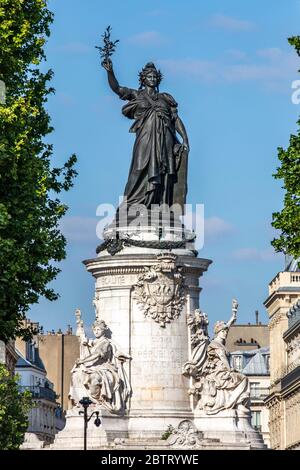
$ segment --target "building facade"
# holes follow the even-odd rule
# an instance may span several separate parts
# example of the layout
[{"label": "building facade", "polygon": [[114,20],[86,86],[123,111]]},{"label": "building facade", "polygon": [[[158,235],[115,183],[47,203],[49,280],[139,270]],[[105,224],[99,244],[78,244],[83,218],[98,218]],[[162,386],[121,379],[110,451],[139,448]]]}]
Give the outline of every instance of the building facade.
[{"label": "building facade", "polygon": [[14,374],[15,368],[16,363],[18,359],[18,356],[15,349],[15,343],[14,341],[10,341],[7,343],[3,342],[5,341],[0,341],[0,364],[4,364],[10,372],[12,374]]},{"label": "building facade", "polygon": [[71,375],[71,370],[80,355],[79,346],[79,339],[77,336],[73,335],[70,327],[65,334],[61,331],[44,334],[39,334],[37,339],[39,347],[39,353],[46,369],[48,378],[52,381],[58,397],[58,401],[63,410],[67,410],[69,405],[69,394]]},{"label": "building facade", "polygon": [[270,446],[269,423],[269,411],[264,402],[265,398],[269,395],[270,377],[269,367],[270,361],[270,354],[268,346],[263,348],[248,350],[240,350],[231,352],[230,362],[232,367],[248,377],[250,390],[250,403],[252,426],[261,433],[265,444],[269,447]]},{"label": "building facade", "polygon": [[[53,442],[55,434],[65,426],[65,420],[62,411],[56,400],[57,396],[53,384],[49,379],[43,362],[39,353],[37,334],[32,340],[24,341],[19,338],[16,341],[18,359],[15,368],[15,372],[19,377],[19,384],[20,390],[30,390],[34,401],[34,407],[28,412],[29,424],[22,447],[24,449],[33,449],[42,448]],[[31,324],[36,328],[38,329],[38,324]]]},{"label": "building facade", "polygon": [[257,310],[255,313],[255,323],[241,324],[236,324],[232,325],[229,331],[228,336],[226,342],[226,346],[230,352],[238,350],[247,351],[262,348],[269,347],[269,333],[268,324],[262,324],[259,320],[259,314]]},{"label": "building facade", "polygon": [[300,285],[300,274],[298,270],[298,263],[288,263],[285,271],[278,273],[269,285],[269,296],[264,303],[269,315],[270,345],[270,393],[265,401],[269,411],[270,443],[272,449],[291,449],[300,448],[300,327],[299,315]]},{"label": "building facade", "polygon": [[[80,355],[79,348],[79,340],[77,336],[72,334],[72,330],[70,325],[64,334],[60,329],[56,333],[54,330],[45,333],[38,323],[33,323],[29,320],[27,320],[38,332],[34,338],[35,347],[41,361],[46,371],[49,381],[53,383],[54,389],[57,395],[57,400],[62,410],[66,411],[68,408],[68,396],[70,387],[71,371],[76,361]],[[26,353],[25,349],[26,345],[23,341],[17,339],[17,348],[26,358]]]}]

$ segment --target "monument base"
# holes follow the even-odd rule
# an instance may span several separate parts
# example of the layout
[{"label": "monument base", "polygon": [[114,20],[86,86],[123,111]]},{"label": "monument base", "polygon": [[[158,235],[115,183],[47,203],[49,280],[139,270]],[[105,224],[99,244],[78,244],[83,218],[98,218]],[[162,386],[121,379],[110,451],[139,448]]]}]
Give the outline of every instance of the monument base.
[{"label": "monument base", "polygon": [[43,436],[36,433],[30,432],[26,432],[24,437],[24,441],[22,445],[20,447],[21,450],[39,450],[43,449],[46,445],[49,445],[49,441],[48,443]]},{"label": "monument base", "polygon": [[194,418],[194,423],[197,429],[202,432],[204,437],[208,439],[217,439],[224,445],[228,443],[232,444],[237,443],[241,445],[246,445],[250,446],[250,449],[263,449],[267,447],[264,443],[261,434],[251,426],[251,412],[245,408],[245,410],[224,410],[215,415],[207,415],[200,411],[195,411]]},{"label": "monument base", "polygon": [[[215,416],[205,416],[193,410],[189,394],[190,381],[182,373],[182,368],[190,355],[190,332],[187,326],[187,320],[194,311],[199,308],[199,280],[212,261],[197,257],[194,244],[194,235],[180,227],[166,227],[135,228],[129,233],[128,228],[118,227],[116,233],[109,226],[104,233],[104,243],[97,249],[98,257],[84,261],[88,271],[94,276],[96,282],[94,303],[97,319],[104,321],[109,327],[114,343],[132,359],[124,363],[124,370],[130,381],[132,393],[126,406],[126,414],[122,416],[101,411],[101,425],[98,429],[91,418],[87,432],[87,448],[97,450],[120,449],[153,449],[158,450],[189,449],[228,449],[245,450],[265,448],[261,436],[251,427],[249,412],[226,411]],[[66,426],[56,437],[51,449],[83,449],[84,420],[75,406],[66,416]],[[94,407],[90,407],[88,413],[92,413]]]},{"label": "monument base", "polygon": [[[84,447],[84,419],[81,413],[79,415],[79,408],[67,410],[66,419],[66,425],[55,437],[54,443],[50,445],[50,450],[82,450]],[[87,447],[91,450],[100,449],[108,445],[107,433],[104,431],[103,426],[95,427],[93,418],[88,422],[87,433]]]},{"label": "monument base", "polygon": [[[94,425],[92,418],[88,425],[87,436],[87,450],[162,450],[168,451],[177,450],[263,450],[267,448],[262,439],[261,435],[251,427],[248,414],[239,413],[238,420],[236,411],[229,410],[216,416],[209,416],[198,413],[194,420],[190,419],[183,419],[175,428],[172,423],[176,424],[181,417],[170,414],[166,416],[156,416],[152,413],[147,417],[144,412],[139,416],[124,417],[102,413],[101,419],[102,425],[98,428]],[[54,443],[47,449],[54,450],[82,450],[84,443],[83,417],[73,410],[69,410],[66,417],[66,427],[56,435]],[[170,424],[173,429],[169,431],[170,435],[167,439],[163,439],[162,428],[167,431]],[[136,419],[131,429],[130,421]]]}]

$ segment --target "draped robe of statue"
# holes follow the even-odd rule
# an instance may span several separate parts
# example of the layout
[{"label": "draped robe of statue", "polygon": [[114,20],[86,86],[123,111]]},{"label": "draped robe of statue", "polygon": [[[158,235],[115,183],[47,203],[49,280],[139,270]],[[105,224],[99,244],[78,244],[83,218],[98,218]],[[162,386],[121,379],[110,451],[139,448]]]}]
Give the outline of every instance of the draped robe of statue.
[{"label": "draped robe of statue", "polygon": [[246,405],[249,399],[248,386],[248,379],[242,374],[230,368],[228,358],[229,354],[224,344],[214,339],[208,345],[206,354],[207,356],[206,362],[202,370],[202,376],[200,380],[200,399],[197,407],[204,410],[208,414],[216,414],[223,410],[236,408],[240,405]]},{"label": "draped robe of statue", "polygon": [[196,408],[203,411],[206,415],[213,415],[226,410],[235,409],[248,406],[249,400],[248,380],[246,376],[231,368],[229,360],[230,354],[226,349],[225,340],[229,330],[230,325],[234,322],[236,317],[232,317],[230,321],[226,324],[223,322],[217,322],[216,327],[219,326],[213,340],[209,341],[207,328],[208,322],[207,316],[198,310],[195,310],[194,315],[191,315],[187,318],[191,333],[191,340],[192,352],[191,359],[183,365],[183,374],[188,377],[192,377],[194,382],[190,392],[195,398],[197,402]]},{"label": "draped robe of statue", "polygon": [[177,116],[177,104],[173,97],[166,93],[157,93],[150,96],[145,89],[137,90],[124,87],[120,87],[119,94],[120,98],[129,102],[122,109],[123,114],[134,121],[130,131],[136,134],[131,163],[128,179],[124,193],[128,207],[132,205],[142,204],[149,208],[153,204],[179,204],[183,208],[187,191],[187,155],[184,151],[181,155],[175,155],[174,148],[179,142],[176,135],[175,124]]},{"label": "draped robe of statue", "polygon": [[123,413],[126,408],[126,403],[131,395],[131,388],[122,364],[130,357],[118,350],[115,344],[109,339],[104,336],[103,337],[89,340],[85,346],[81,346],[80,359],[87,359],[84,364],[75,364],[72,370],[71,383],[69,397],[75,405],[84,396],[88,396],[95,404],[99,404],[112,413]]}]

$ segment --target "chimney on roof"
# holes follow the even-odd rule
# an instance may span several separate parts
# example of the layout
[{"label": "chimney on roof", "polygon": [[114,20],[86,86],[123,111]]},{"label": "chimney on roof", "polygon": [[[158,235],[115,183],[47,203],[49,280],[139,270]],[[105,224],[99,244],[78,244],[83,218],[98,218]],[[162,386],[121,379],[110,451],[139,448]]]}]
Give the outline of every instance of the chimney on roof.
[{"label": "chimney on roof", "polygon": [[255,312],[256,321],[256,325],[260,324],[259,323],[259,312],[257,309]]},{"label": "chimney on roof", "polygon": [[67,331],[67,335],[72,335],[72,328],[70,324],[68,324]]}]

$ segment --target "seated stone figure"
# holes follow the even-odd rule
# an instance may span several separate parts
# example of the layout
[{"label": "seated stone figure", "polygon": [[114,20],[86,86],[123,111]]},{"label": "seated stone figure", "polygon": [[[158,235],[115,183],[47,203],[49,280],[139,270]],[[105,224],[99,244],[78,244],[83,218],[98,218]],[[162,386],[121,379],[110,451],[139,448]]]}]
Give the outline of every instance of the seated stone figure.
[{"label": "seated stone figure", "polygon": [[[229,329],[236,319],[237,302],[233,300],[233,311],[231,319],[226,323],[222,321],[218,321],[215,325],[214,330],[215,335],[212,341],[204,348],[205,343],[202,339],[202,357],[197,359],[197,363],[202,366],[197,368],[197,372],[193,371],[192,375],[196,380],[190,392],[193,394],[197,401],[197,409],[204,411],[205,414],[212,415],[228,409],[235,409],[246,410],[249,402],[248,379],[242,374],[230,367],[229,358],[229,354],[226,348],[225,344]],[[186,376],[187,368],[184,366],[184,372]],[[206,336],[208,330],[205,330],[204,337]],[[203,325],[198,325],[203,329]]]},{"label": "seated stone figure", "polygon": [[87,339],[84,333],[82,322],[77,330],[77,335],[80,336],[80,357],[76,362],[72,370],[71,384],[69,396],[73,406],[77,405],[83,396],[88,396],[92,402],[101,406],[112,413],[123,413],[126,409],[126,404],[131,394],[131,390],[130,385],[123,367],[123,363],[131,357],[119,351],[116,346],[108,337],[108,328],[104,321],[96,319],[93,325],[93,332],[96,339]]}]

